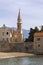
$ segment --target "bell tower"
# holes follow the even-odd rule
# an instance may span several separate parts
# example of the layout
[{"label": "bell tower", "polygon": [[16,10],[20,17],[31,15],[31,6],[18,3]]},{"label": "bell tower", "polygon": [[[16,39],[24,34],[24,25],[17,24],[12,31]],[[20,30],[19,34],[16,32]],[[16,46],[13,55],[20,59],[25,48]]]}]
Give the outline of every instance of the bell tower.
[{"label": "bell tower", "polygon": [[19,42],[23,42],[24,40],[22,28],[22,21],[20,9],[19,9],[17,21],[17,29],[19,32],[18,37],[17,35]]},{"label": "bell tower", "polygon": [[19,10],[17,21],[17,30],[21,31],[19,32],[22,33],[22,21],[20,9]]}]

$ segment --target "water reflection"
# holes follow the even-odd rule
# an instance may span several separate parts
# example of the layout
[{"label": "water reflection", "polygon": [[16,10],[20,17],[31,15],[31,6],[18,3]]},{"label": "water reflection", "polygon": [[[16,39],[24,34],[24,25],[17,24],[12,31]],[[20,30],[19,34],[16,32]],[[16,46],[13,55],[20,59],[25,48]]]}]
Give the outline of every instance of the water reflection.
[{"label": "water reflection", "polygon": [[32,57],[27,57],[15,58],[4,59],[0,60],[0,65],[43,65],[43,56],[30,56]]}]

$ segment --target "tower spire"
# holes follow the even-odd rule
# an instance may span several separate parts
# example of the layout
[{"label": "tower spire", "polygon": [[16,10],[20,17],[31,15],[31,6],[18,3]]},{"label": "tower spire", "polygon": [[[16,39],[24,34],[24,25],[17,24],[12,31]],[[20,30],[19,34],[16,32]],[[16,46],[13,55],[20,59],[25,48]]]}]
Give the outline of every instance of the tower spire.
[{"label": "tower spire", "polygon": [[22,18],[21,20],[21,13],[19,8],[18,19],[17,18],[18,22],[21,22]]},{"label": "tower spire", "polygon": [[19,10],[17,22],[17,31],[18,29],[21,33],[22,29],[22,24],[21,13],[19,8]]},{"label": "tower spire", "polygon": [[17,30],[18,30],[20,34],[19,35],[20,40],[22,41],[23,39],[23,33],[22,28],[22,24],[21,13],[19,8],[19,11],[17,21]]}]

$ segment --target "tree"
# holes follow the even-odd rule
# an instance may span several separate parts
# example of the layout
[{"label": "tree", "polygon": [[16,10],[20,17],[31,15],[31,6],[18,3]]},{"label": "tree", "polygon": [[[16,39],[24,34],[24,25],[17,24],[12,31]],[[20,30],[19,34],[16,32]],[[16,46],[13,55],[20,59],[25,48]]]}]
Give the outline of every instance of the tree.
[{"label": "tree", "polygon": [[34,29],[30,28],[29,36],[28,37],[28,41],[33,41],[33,39]]},{"label": "tree", "polygon": [[41,26],[41,30],[39,31],[43,31],[43,26]]},{"label": "tree", "polygon": [[38,27],[35,27],[34,30],[34,32],[38,32],[39,31]]},{"label": "tree", "polygon": [[27,40],[26,38],[26,42],[29,42],[27,41],[32,42],[34,41],[34,33],[39,31],[38,27],[33,28],[35,29],[31,28],[30,29],[29,35]]}]

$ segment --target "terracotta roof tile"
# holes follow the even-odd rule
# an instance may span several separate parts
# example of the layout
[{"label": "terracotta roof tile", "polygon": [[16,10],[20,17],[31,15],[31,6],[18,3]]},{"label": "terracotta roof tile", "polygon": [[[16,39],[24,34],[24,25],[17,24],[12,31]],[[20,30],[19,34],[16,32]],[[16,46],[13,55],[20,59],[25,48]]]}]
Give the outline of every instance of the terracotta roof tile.
[{"label": "terracotta roof tile", "polygon": [[36,36],[40,37],[41,36],[42,37],[43,36],[43,32],[37,32],[33,35],[35,36],[38,37]]}]

